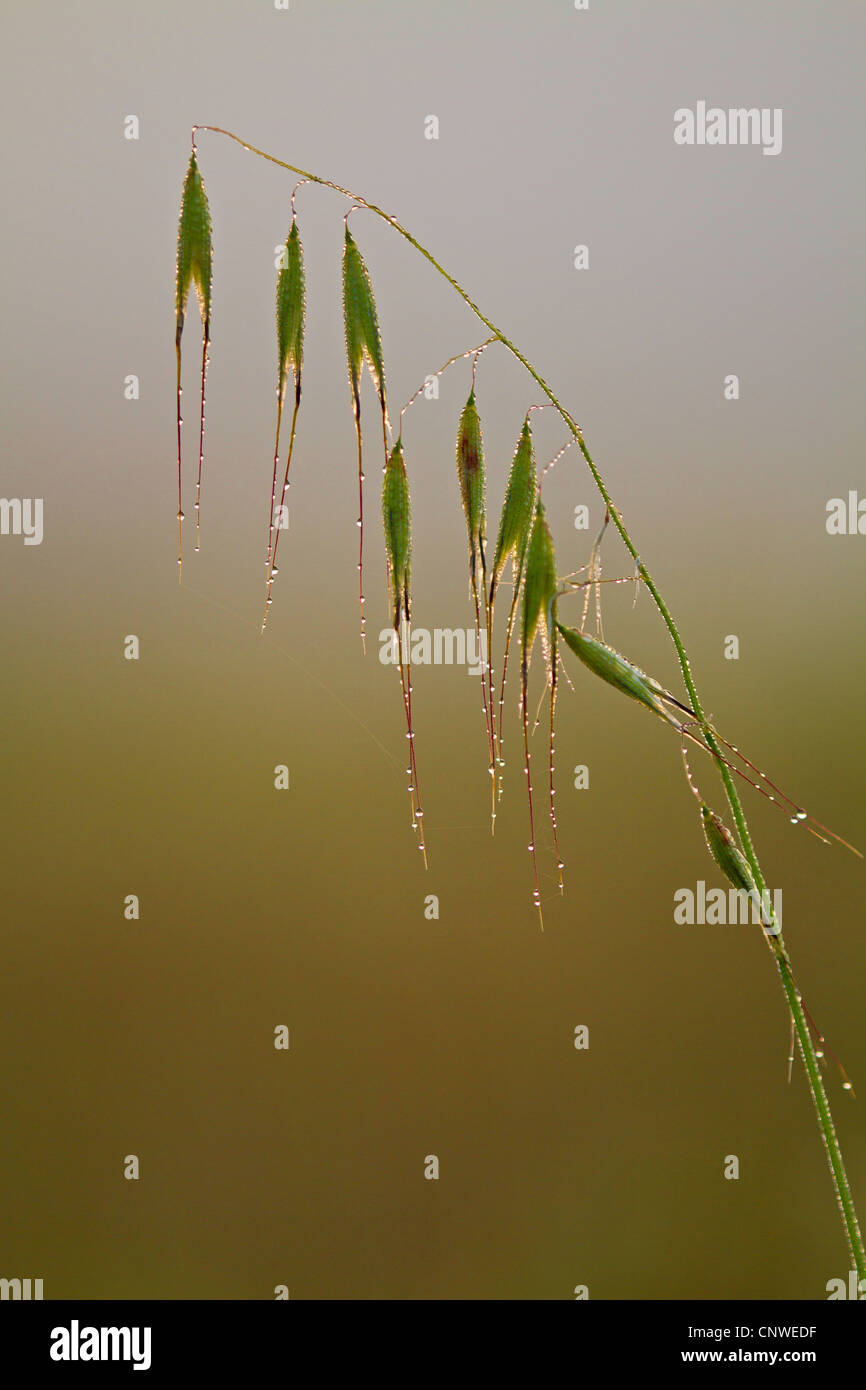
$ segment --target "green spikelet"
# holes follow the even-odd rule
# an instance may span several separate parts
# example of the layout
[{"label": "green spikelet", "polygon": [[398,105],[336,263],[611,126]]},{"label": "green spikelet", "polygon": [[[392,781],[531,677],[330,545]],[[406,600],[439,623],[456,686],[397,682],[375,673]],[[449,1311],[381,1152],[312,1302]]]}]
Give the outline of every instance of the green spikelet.
[{"label": "green spikelet", "polygon": [[558,629],[569,649],[593,672],[618,690],[641,703],[653,712],[679,728],[677,721],[668,711],[663,703],[661,687],[652,679],[610,647],[594,638],[558,624]]},{"label": "green spikelet", "polygon": [[457,439],[456,458],[458,478],[466,521],[469,547],[470,577],[473,584],[479,569],[483,570],[485,561],[484,548],[486,525],[486,488],[482,431],[474,391],[472,389],[460,418]]},{"label": "green spikelet", "polygon": [[347,225],[346,229],[343,263],[343,298],[348,370],[353,401],[359,397],[361,372],[366,359],[384,413],[386,411],[386,395],[383,357],[378,320],[370,277],[366,265]]},{"label": "green spikelet", "polygon": [[363,467],[360,387],[363,365],[366,360],[379,398],[382,418],[383,445],[387,468],[388,452],[387,436],[388,417],[383,358],[378,321],[370,278],[365,264],[346,222],[342,273],[344,318],[348,372],[356,431],[358,455],[359,512],[359,600],[361,619],[361,641],[365,649],[365,626],[363,583]]},{"label": "green spikelet", "polygon": [[[712,857],[728,881],[738,890],[746,894],[758,910],[765,934],[770,937],[779,936],[781,929],[780,923],[775,920],[769,901],[769,894],[763,902],[748,862],[735,842],[732,834],[719,817],[702,801],[700,809],[702,826],[707,846]],[[783,959],[787,960],[787,955],[783,953]]]},{"label": "green spikelet", "polygon": [[383,521],[393,626],[399,632],[402,621],[410,621],[410,582],[411,526],[409,489],[401,439],[398,438],[392,449],[385,472],[383,487]]},{"label": "green spikelet", "polygon": [[176,289],[177,335],[181,335],[190,288],[195,287],[201,316],[207,333],[210,318],[212,273],[212,228],[210,212],[204,185],[194,153],[190,159],[183,189],[178,232]]},{"label": "green spikelet", "polygon": [[292,370],[295,380],[296,395],[300,396],[305,320],[305,280],[302,243],[298,231],[297,222],[293,220],[282,258],[283,262],[278,275],[276,295],[276,317],[280,397],[284,393],[288,370]]},{"label": "green spikelet", "polygon": [[530,538],[526,547],[521,630],[521,706],[534,882],[534,901],[541,918],[541,906],[535,842],[535,829],[528,729],[528,669],[536,636],[540,634],[542,639],[550,697],[550,730],[548,764],[550,811],[560,888],[563,889],[562,874],[563,866],[559,850],[555,809],[554,764],[554,727],[557,684],[556,617],[557,578],[554,549],[542,502],[537,499]]},{"label": "green spikelet", "polygon": [[410,582],[411,534],[410,495],[401,439],[398,437],[389,455],[385,470],[382,502],[389,591],[407,733],[409,752],[409,797],[411,818],[426,867],[427,859],[413,725],[411,669],[408,649],[411,612]]},{"label": "green spikelet", "polygon": [[276,287],[276,324],[278,359],[277,416],[268,530],[267,568],[267,587],[262,632],[265,628],[272,599],[271,592],[277,570],[276,560],[280,531],[275,525],[277,479],[282,416],[289,370],[294,376],[295,396],[283,486],[280,501],[281,505],[288,488],[301,393],[305,315],[305,278],[302,245],[294,216],[284,249]]},{"label": "green spikelet", "polygon": [[486,724],[491,785],[491,830],[495,830],[497,741],[492,679],[492,616],[486,582],[486,484],[482,430],[473,385],[461,415],[458,427],[456,450],[457,473],[467,530],[470,586],[475,607],[475,629],[480,651],[483,623],[486,657],[481,674],[482,703]]},{"label": "green spikelet", "polygon": [[526,556],[523,595],[521,642],[523,663],[528,666],[536,636],[540,629],[545,648],[545,658],[550,674],[552,661],[555,657],[557,580],[554,549],[543,506],[539,498],[536,504],[535,517]]},{"label": "green spikelet", "polygon": [[181,383],[181,342],[189,293],[195,287],[203,328],[199,461],[196,492],[197,550],[200,536],[200,499],[205,417],[205,383],[210,335],[212,271],[212,230],[210,212],[204,184],[193,151],[183,187],[178,234],[176,284],[177,425],[178,479],[178,573],[180,579],[182,567],[182,520]]},{"label": "green spikelet", "polygon": [[524,422],[512,463],[501,515],[491,575],[490,598],[492,602],[508,559],[512,558],[516,576],[522,565],[533,516],[533,510],[537,492],[536,469],[532,439],[528,418]]},{"label": "green spikelet", "polygon": [[700,812],[703,831],[710,854],[729,882],[737,889],[751,895],[757,895],[757,888],[750,868],[744,856],[737,846],[732,834],[717,815],[706,804],[701,804]]},{"label": "green spikelet", "polygon": [[499,696],[497,721],[499,734],[496,758],[499,769],[498,797],[502,795],[502,777],[504,766],[503,739],[504,706],[510,648],[523,578],[524,563],[538,490],[533,444],[527,413],[513,458],[500,520],[489,586],[488,607],[491,629],[496,592],[509,557],[512,561],[514,584],[507,625]]}]

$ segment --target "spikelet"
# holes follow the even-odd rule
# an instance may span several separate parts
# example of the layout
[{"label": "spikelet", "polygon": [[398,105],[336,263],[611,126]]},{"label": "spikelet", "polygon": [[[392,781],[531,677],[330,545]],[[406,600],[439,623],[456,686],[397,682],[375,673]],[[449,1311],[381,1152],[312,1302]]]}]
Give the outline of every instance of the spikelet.
[{"label": "spikelet", "polygon": [[200,502],[205,410],[205,384],[210,336],[212,272],[212,223],[205,187],[193,151],[183,188],[178,231],[176,285],[177,428],[178,480],[178,573],[180,579],[182,568],[182,511],[181,390],[181,342],[190,288],[195,287],[203,328],[199,457],[196,493],[197,550],[200,542]]},{"label": "spikelet", "polygon": [[401,438],[398,437],[388,458],[383,483],[382,507],[390,605],[395,638],[409,749],[409,795],[412,826],[418,831],[419,843],[426,867],[427,862],[422,810],[415,754],[412,703],[411,669],[409,656],[411,609],[411,514],[409,489]]},{"label": "spikelet", "polygon": [[482,606],[484,613],[484,636],[485,650],[482,667],[482,702],[487,732],[489,765],[491,781],[491,829],[495,828],[496,803],[495,786],[496,752],[496,730],[492,683],[492,616],[486,581],[486,484],[482,430],[473,386],[460,417],[457,436],[456,461],[458,480],[466,523],[469,555],[469,576],[474,605],[476,638],[480,653],[482,628]]},{"label": "spikelet", "polygon": [[508,559],[512,559],[515,581],[521,569],[532,523],[534,505],[537,493],[536,467],[531,432],[527,416],[514,454],[501,515],[490,578],[490,600],[492,604]]},{"label": "spikelet", "polygon": [[292,458],[301,393],[305,315],[305,278],[302,245],[294,216],[282,255],[276,291],[276,322],[278,358],[277,416],[268,532],[267,567],[267,588],[262,630],[266,625],[276,567],[277,550],[281,526],[274,526],[277,503],[276,489],[282,415],[289,370],[294,378],[294,404],[283,486],[279,504],[282,509],[289,484],[289,474]]},{"label": "spikelet", "polygon": [[569,649],[593,672],[615,688],[639,702],[656,714],[679,728],[679,722],[668,710],[663,700],[664,693],[658,683],[606,644],[575,629],[558,624],[558,629]]},{"label": "spikelet", "polygon": [[560,888],[562,892],[562,863],[559,851],[554,804],[554,724],[557,683],[556,616],[557,579],[554,548],[541,499],[536,502],[534,523],[526,550],[520,642],[521,650],[521,710],[530,825],[530,851],[532,856],[534,880],[534,901],[541,917],[540,892],[538,874],[528,729],[528,673],[533,648],[537,635],[542,639],[550,697],[549,782],[550,811]]},{"label": "spikelet", "polygon": [[388,416],[382,348],[377,315],[370,277],[363,259],[346,222],[342,271],[344,318],[348,372],[358,448],[359,516],[359,598],[362,645],[365,649],[365,626],[363,583],[363,456],[361,414],[361,380],[364,362],[368,365],[379,399],[382,417],[383,439],[386,468],[388,460],[387,430]]},{"label": "spikelet", "polygon": [[504,765],[502,732],[509,652],[522,584],[524,562],[538,489],[533,443],[527,413],[513,458],[501,514],[490,577],[488,604],[492,624],[496,593],[508,560],[512,560],[513,590],[507,625],[498,708],[499,738],[497,756],[500,772],[498,794],[502,793],[502,772]]}]

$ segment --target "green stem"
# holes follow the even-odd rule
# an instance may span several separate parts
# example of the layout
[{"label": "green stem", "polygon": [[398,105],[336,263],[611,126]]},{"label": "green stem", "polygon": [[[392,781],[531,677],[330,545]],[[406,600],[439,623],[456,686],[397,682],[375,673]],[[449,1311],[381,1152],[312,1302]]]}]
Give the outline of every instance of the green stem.
[{"label": "green stem", "polygon": [[[685,648],[673,618],[642,559],[588,449],[580,429],[537,370],[510,339],[487,317],[464,289],[420,242],[391,214],[343,186],[281,160],[253,146],[236,135],[220,127],[205,125],[192,128],[193,148],[197,130],[206,130],[226,136],[249,152],[312,183],[327,187],[382,218],[422,255],[449,284],[497,340],[505,346],[532,377],[573,434],[613,522],[659,612],[673,642],[691,704],[708,747],[719,770],[743,850],[763,901],[767,899],[765,880],[753,846],[740,798],[711,726],[707,720],[691,671]],[[809,1025],[781,935],[766,936],[776,960],[812,1094],[851,1257],[860,1279],[866,1279],[866,1255],[851,1192]]]}]

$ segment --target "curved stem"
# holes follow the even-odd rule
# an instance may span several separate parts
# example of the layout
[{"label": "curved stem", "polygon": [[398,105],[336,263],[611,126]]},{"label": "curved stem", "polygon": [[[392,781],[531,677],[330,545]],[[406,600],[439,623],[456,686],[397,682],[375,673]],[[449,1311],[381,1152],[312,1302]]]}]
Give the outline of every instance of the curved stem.
[{"label": "curved stem", "polygon": [[[609,514],[653,600],[671,637],[693,710],[719,772],[744,853],[763,899],[767,899],[765,880],[753,846],[740,798],[704,710],[690,668],[687,653],[674,619],[636,547],[583,438],[582,431],[536,368],[470,297],[461,285],[395,217],[349,189],[270,155],[221,127],[202,125],[195,128],[223,135],[249,152],[312,183],[329,188],[383,219],[423,256],[449,284],[496,339],[519,361],[560,415],[574,437]],[[777,964],[813,1098],[851,1256],[859,1278],[866,1279],[866,1253],[807,1017],[791,968],[778,923],[772,922],[774,934],[766,935]]]}]

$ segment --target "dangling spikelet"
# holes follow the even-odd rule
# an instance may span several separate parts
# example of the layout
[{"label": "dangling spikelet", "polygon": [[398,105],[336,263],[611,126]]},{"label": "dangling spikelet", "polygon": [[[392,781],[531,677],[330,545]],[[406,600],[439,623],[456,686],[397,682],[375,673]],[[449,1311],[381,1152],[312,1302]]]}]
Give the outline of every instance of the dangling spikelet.
[{"label": "dangling spikelet", "polygon": [[508,658],[523,576],[524,559],[532,524],[534,506],[538,491],[533,443],[527,413],[513,458],[501,515],[490,580],[489,605],[491,629],[496,593],[508,560],[512,560],[513,592],[507,627],[498,710],[499,743],[498,756],[500,775],[499,792],[501,796],[501,770],[504,765],[502,753],[502,732]]},{"label": "dangling spikelet", "polygon": [[535,639],[540,634],[543,645],[547,677],[550,689],[549,783],[550,811],[560,888],[562,892],[562,863],[559,851],[556,825],[553,753],[557,658],[556,641],[556,609],[557,581],[554,548],[540,498],[536,504],[535,517],[526,551],[522,617],[520,640],[521,652],[521,710],[530,825],[530,851],[532,856],[534,879],[534,901],[543,925],[537,864],[528,728],[528,671]]},{"label": "dangling spikelet", "polygon": [[474,603],[476,639],[481,648],[481,608],[483,603],[485,617],[484,636],[486,651],[482,666],[482,699],[488,738],[489,768],[491,779],[491,823],[495,823],[495,791],[496,729],[493,706],[491,653],[492,617],[487,589],[485,540],[486,536],[486,488],[482,431],[473,386],[459,421],[456,451],[457,472],[467,529],[470,584]]},{"label": "dangling spikelet", "polygon": [[203,328],[199,457],[196,492],[196,550],[200,541],[200,501],[205,409],[205,385],[210,337],[212,270],[212,227],[209,207],[205,189],[193,150],[184,184],[179,221],[177,252],[176,294],[177,413],[179,580],[182,572],[182,474],[181,451],[181,341],[190,287],[195,287]]},{"label": "dangling spikelet", "polygon": [[383,521],[391,615],[398,655],[399,669],[409,748],[409,793],[412,824],[419,831],[419,844],[426,867],[427,863],[420,792],[415,754],[412,709],[411,667],[409,654],[411,613],[411,518],[409,489],[401,438],[397,438],[387,462],[383,486]]},{"label": "dangling spikelet", "polygon": [[362,645],[365,650],[365,625],[363,583],[363,468],[360,389],[364,361],[368,365],[379,399],[382,417],[383,443],[386,468],[388,461],[388,446],[387,439],[388,419],[383,359],[377,315],[370,278],[366,266],[346,222],[343,262],[343,299],[348,371],[356,431],[358,455],[359,509],[359,597]]},{"label": "dangling spikelet", "polygon": [[275,528],[276,488],[282,414],[289,370],[293,372],[295,396],[283,486],[279,504],[282,509],[287,491],[300,403],[305,319],[305,281],[302,244],[299,235],[295,216],[283,251],[276,289],[276,320],[278,355],[277,417],[268,536],[266,602],[261,631],[266,625],[274,577],[277,573],[276,560],[280,527]]}]

